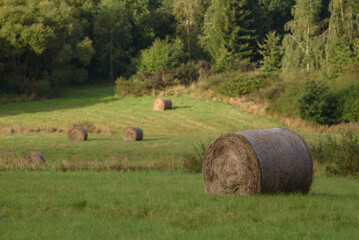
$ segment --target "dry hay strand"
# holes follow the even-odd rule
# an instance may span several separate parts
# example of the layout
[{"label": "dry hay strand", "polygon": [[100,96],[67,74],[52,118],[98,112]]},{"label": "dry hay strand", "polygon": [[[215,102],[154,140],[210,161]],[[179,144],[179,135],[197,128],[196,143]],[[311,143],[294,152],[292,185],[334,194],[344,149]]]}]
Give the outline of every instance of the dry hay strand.
[{"label": "dry hay strand", "polygon": [[39,152],[29,152],[25,154],[24,157],[25,162],[30,163],[43,163],[45,162],[45,158],[43,154]]},{"label": "dry hay strand", "polygon": [[153,110],[158,111],[163,111],[168,109],[172,109],[172,103],[170,99],[160,98],[156,98],[158,99],[155,99],[153,107]]},{"label": "dry hay strand", "polygon": [[294,192],[300,192],[305,193],[309,192],[313,177],[313,163],[309,148],[302,137],[287,129],[279,128],[272,129],[252,130],[226,134],[219,137],[212,142],[208,148],[205,155],[203,165],[203,174],[206,191],[211,194],[226,194],[249,195],[261,193]]},{"label": "dry hay strand", "polygon": [[137,127],[128,127],[123,130],[123,138],[124,140],[139,141],[143,139],[143,130],[141,128]]},{"label": "dry hay strand", "polygon": [[81,127],[74,127],[68,131],[68,140],[71,141],[86,141],[88,137],[86,130]]}]

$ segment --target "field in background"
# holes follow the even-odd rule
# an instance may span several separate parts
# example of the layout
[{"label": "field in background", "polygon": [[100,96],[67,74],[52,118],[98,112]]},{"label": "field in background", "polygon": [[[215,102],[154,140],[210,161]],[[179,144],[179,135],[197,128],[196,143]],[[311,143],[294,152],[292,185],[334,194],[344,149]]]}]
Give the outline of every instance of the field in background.
[{"label": "field in background", "polygon": [[[298,194],[282,195],[264,195],[247,197],[227,196],[210,196],[205,193],[201,174],[185,174],[181,168],[184,155],[193,152],[193,146],[201,142],[207,144],[216,137],[226,132],[260,128],[287,127],[265,118],[248,114],[231,105],[184,97],[171,97],[174,109],[163,112],[152,112],[154,97],[114,98],[112,87],[102,88],[89,87],[68,90],[60,98],[34,102],[9,104],[0,106],[0,239],[205,239],[356,239],[359,235],[359,183],[357,179],[338,177],[325,177],[321,165],[316,164],[316,174],[311,193],[307,195]],[[90,130],[88,142],[68,142],[65,130],[80,123]],[[122,140],[122,129],[128,126],[138,126],[144,130],[144,141],[135,142]],[[26,151],[40,151],[46,156],[46,164],[39,166],[25,164],[22,159]],[[319,133],[298,131],[308,142],[315,141]]]},{"label": "field in background", "polygon": [[[45,168],[58,170],[85,169],[94,169],[103,170],[135,168],[156,169],[171,169],[180,167],[184,155],[193,151],[193,145],[202,142],[207,144],[219,135],[232,131],[238,131],[250,129],[278,127],[279,124],[267,119],[244,113],[237,108],[231,105],[190,98],[178,97],[171,97],[173,104],[173,110],[158,112],[152,110],[154,97],[114,98],[113,87],[101,88],[90,87],[86,88],[73,89],[65,92],[61,98],[41,101],[9,104],[0,106],[0,128],[3,132],[0,136],[0,168],[4,170],[19,169],[29,169],[22,162],[23,155],[29,151],[37,151],[42,152],[47,160]],[[68,142],[66,132],[73,125],[83,125],[90,130],[88,141],[84,142]],[[144,132],[144,141],[136,142],[130,142],[122,140],[122,132],[124,128],[129,126],[136,126],[142,128]]]}]

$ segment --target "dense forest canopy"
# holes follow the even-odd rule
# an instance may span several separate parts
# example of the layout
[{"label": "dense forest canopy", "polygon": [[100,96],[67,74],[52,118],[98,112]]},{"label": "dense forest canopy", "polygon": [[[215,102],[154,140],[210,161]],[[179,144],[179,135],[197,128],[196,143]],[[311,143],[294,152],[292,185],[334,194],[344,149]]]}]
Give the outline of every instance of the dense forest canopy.
[{"label": "dense forest canopy", "polygon": [[177,67],[183,62],[204,60],[210,63],[213,70],[219,72],[232,69],[236,62],[244,60],[254,62],[266,72],[287,73],[295,71],[327,71],[333,77],[337,77],[350,66],[357,69],[359,62],[359,0],[225,0],[47,0],[1,0],[0,5],[0,93],[45,95],[62,88],[73,85],[95,82],[113,82],[120,76],[128,77],[139,71],[146,71],[148,65],[158,63],[159,67],[151,66],[149,72],[169,66]]}]

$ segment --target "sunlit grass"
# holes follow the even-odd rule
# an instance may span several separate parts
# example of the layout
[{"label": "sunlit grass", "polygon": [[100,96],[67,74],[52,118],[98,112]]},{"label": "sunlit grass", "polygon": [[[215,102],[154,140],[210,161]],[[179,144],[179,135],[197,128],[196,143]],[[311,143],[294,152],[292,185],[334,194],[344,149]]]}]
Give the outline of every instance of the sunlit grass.
[{"label": "sunlit grass", "polygon": [[205,193],[201,174],[185,174],[176,171],[168,172],[152,172],[96,173],[87,171],[71,173],[50,172],[36,173],[1,173],[0,190],[0,238],[5,239],[36,239],[40,238],[53,239],[66,239],[70,238],[83,239],[222,239],[357,239],[359,232],[358,226],[359,218],[359,185],[358,181],[336,177],[317,177],[309,195],[296,194],[284,195],[263,195],[246,197],[230,196],[210,196]]}]

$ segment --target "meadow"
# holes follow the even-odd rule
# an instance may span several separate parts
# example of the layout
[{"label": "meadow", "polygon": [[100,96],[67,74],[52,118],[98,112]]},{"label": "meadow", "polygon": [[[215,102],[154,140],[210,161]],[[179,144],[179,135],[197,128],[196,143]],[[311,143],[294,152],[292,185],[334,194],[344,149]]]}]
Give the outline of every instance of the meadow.
[{"label": "meadow", "polygon": [[[207,144],[222,133],[252,129],[278,127],[287,127],[271,120],[246,113],[231,105],[186,97],[171,97],[174,109],[163,112],[153,112],[152,107],[155,96],[114,98],[113,87],[87,87],[67,90],[59,98],[33,102],[13,103],[0,106],[0,239],[214,239],[355,239],[359,237],[359,182],[355,178],[329,177],[321,172],[318,165],[311,191],[307,194],[282,194],[241,197],[235,196],[212,196],[205,193],[201,174],[190,174],[183,171],[182,162],[186,154],[193,152],[193,145],[202,142]],[[68,142],[65,131],[78,123],[92,129],[87,142]],[[136,142],[122,140],[122,129],[128,126],[138,126],[144,130],[144,140]],[[23,163],[22,157],[29,150],[43,152],[47,162],[40,166]],[[319,133],[298,131],[309,142],[314,141]]]}]

